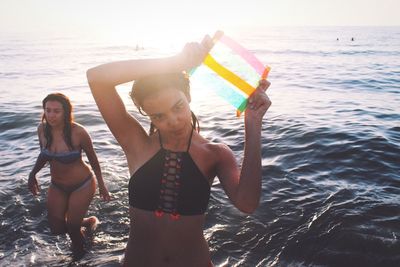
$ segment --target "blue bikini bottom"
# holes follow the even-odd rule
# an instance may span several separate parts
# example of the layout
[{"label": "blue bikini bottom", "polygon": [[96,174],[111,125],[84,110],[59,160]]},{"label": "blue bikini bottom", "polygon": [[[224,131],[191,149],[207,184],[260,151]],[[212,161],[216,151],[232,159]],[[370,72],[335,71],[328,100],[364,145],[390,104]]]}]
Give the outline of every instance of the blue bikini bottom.
[{"label": "blue bikini bottom", "polygon": [[71,186],[67,186],[51,181],[51,186],[52,186],[63,192],[68,196],[72,193],[76,191],[78,191],[85,187],[89,184],[93,177],[93,174],[91,173],[81,182],[77,184]]}]

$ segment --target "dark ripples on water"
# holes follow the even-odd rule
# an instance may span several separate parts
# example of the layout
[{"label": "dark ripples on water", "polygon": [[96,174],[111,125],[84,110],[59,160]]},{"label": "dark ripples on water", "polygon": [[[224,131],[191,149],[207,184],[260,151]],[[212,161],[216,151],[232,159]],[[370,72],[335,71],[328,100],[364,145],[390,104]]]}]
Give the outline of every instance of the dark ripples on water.
[{"label": "dark ripples on water", "polygon": [[[273,29],[243,36],[243,43],[273,67],[270,78],[273,84],[269,92],[273,105],[267,115],[263,128],[262,154],[263,168],[262,198],[259,209],[251,216],[243,215],[230,204],[218,182],[213,187],[205,233],[209,243],[214,263],[219,266],[400,266],[400,156],[400,89],[399,85],[400,39],[399,28],[325,28],[297,29]],[[0,169],[0,266],[118,266],[123,256],[129,229],[127,186],[129,176],[123,154],[101,119],[85,82],[84,71],[90,66],[113,59],[121,59],[133,51],[134,45],[104,45],[94,42],[80,43],[75,39],[36,40],[30,45],[16,37],[0,44],[0,63],[8,68],[0,70]],[[47,93],[58,89],[69,95],[75,104],[76,120],[86,126],[93,138],[105,179],[114,197],[113,201],[104,204],[97,197],[92,203],[89,213],[98,215],[102,221],[89,253],[79,262],[72,262],[69,251],[70,241],[64,236],[50,236],[46,216],[46,189],[49,183],[48,168],[39,174],[42,191],[41,197],[33,198],[27,190],[26,178],[38,153],[36,128],[40,115],[40,101]],[[226,142],[240,159],[243,147],[243,120],[234,118],[233,110],[217,98],[198,99],[196,95],[204,89],[194,86],[193,108],[200,119],[203,132],[211,141]],[[136,112],[127,96],[128,88],[122,88],[121,93],[131,112]],[[355,44],[349,41],[353,35],[356,39]],[[51,50],[51,57],[43,52]]]},{"label": "dark ripples on water", "polygon": [[[299,266],[394,266],[399,263],[400,208],[399,203],[400,183],[398,157],[400,153],[399,147],[381,137],[363,138],[361,133],[336,132],[328,127],[310,129],[305,125],[297,122],[289,123],[290,119],[275,118],[265,130],[271,138],[264,143],[263,196],[260,208],[254,216],[244,217],[238,214],[233,208],[222,205],[212,206],[211,211],[215,211],[217,225],[211,225],[209,231],[211,247],[216,258],[230,266],[238,262],[240,266]],[[221,199],[215,199],[217,203],[226,203],[221,193]],[[398,128],[393,134],[399,137],[400,133]],[[231,235],[237,231],[236,237]],[[226,261],[226,253],[230,257]]]}]

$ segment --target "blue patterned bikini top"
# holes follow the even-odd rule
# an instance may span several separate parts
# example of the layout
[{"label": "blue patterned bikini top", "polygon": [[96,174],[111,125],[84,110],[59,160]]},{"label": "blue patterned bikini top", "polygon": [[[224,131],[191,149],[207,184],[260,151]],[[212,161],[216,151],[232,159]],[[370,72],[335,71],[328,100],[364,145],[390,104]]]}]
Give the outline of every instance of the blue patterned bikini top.
[{"label": "blue patterned bikini top", "polygon": [[42,149],[40,154],[39,156],[48,161],[55,160],[61,163],[67,164],[72,163],[81,158],[81,150],[76,150],[67,152],[55,153],[51,152],[47,149]]}]

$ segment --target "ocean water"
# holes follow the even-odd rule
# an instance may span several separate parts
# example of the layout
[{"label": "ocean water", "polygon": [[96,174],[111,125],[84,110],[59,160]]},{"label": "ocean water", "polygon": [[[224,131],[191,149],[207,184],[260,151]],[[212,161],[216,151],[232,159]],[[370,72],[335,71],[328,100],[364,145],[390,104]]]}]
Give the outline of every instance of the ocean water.
[{"label": "ocean water", "polygon": [[[231,205],[218,182],[213,187],[204,231],[216,266],[400,266],[400,27],[331,27],[297,28],[282,27],[236,31],[229,35],[241,43],[272,68],[269,78],[272,83],[268,93],[273,103],[264,120],[262,136],[262,195],[259,209],[250,216],[242,214]],[[165,42],[162,46],[149,41],[131,39],[120,42],[86,36],[67,36],[7,34],[0,36],[0,266],[118,266],[122,260],[129,230],[127,185],[129,176],[123,153],[103,121],[95,105],[86,82],[85,71],[92,66],[114,60],[172,54],[184,45]],[[41,101],[48,93],[58,91],[67,94],[74,104],[76,121],[84,125],[91,134],[108,188],[114,197],[108,204],[95,197],[88,212],[98,216],[101,222],[88,254],[80,261],[73,262],[70,251],[70,242],[67,236],[50,236],[46,215],[46,190],[49,184],[49,171],[47,166],[37,175],[42,188],[40,197],[34,198],[27,189],[27,177],[39,152],[36,128],[41,116]],[[210,91],[198,84],[192,84],[192,108],[199,117],[203,134],[212,141],[227,143],[241,161],[243,147],[243,119],[235,117],[235,110]],[[130,113],[138,115],[128,96],[130,84],[120,86],[119,91]],[[147,119],[137,116],[146,124]]]}]

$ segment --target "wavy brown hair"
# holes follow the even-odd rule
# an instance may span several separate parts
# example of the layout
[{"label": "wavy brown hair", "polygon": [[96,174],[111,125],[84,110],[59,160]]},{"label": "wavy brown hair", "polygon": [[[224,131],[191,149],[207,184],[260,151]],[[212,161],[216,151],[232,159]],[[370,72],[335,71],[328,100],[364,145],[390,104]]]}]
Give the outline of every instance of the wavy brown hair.
[{"label": "wavy brown hair", "polygon": [[[72,112],[73,108],[71,103],[68,97],[61,93],[53,93],[48,95],[43,99],[42,104],[43,110],[45,110],[45,106],[48,101],[57,101],[62,105],[64,113],[64,127],[63,132],[64,136],[64,140],[69,148],[73,150],[71,130],[73,121],[73,117]],[[42,118],[42,122],[44,126],[44,133],[46,140],[46,144],[45,148],[50,148],[53,140],[51,132],[51,126],[46,122],[45,112],[43,112]]]},{"label": "wavy brown hair", "polygon": [[[146,97],[167,87],[172,87],[177,89],[183,92],[186,96],[190,96],[190,81],[188,77],[185,73],[167,73],[165,74],[161,74],[146,76],[136,80],[133,85],[130,95],[131,98],[141,114],[146,116],[142,108],[143,102]],[[191,110],[192,122],[192,127],[198,132],[200,132],[200,128],[198,120],[194,113]],[[156,130],[152,122],[150,126],[149,134],[152,135]]]}]

